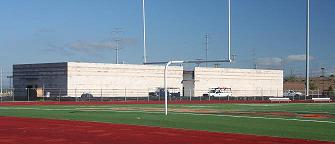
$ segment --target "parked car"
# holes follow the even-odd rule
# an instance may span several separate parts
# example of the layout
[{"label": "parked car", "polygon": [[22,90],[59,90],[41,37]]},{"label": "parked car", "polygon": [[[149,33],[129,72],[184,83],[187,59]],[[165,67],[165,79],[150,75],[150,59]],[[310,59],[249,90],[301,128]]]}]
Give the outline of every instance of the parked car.
[{"label": "parked car", "polygon": [[83,93],[81,96],[81,98],[93,98],[93,95],[89,93]]},{"label": "parked car", "polygon": [[[179,88],[168,88],[167,92],[168,96],[175,97],[180,97],[180,93]],[[164,97],[165,95],[165,89],[163,88],[157,88],[155,92],[149,92],[149,96],[157,96]]]},{"label": "parked car", "polygon": [[297,92],[293,90],[288,90],[284,92],[283,95],[285,97],[299,96],[300,96],[304,95],[300,92]]},{"label": "parked car", "polygon": [[204,96],[217,97],[221,97],[232,96],[232,93],[231,88],[223,87],[218,87],[214,88],[210,88],[208,92],[208,93],[202,95]]}]

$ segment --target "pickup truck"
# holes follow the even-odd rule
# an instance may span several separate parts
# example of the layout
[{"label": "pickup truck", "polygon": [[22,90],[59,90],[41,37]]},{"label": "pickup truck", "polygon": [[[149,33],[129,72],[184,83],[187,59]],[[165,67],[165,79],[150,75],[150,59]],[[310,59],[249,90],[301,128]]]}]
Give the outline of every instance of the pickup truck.
[{"label": "pickup truck", "polygon": [[205,96],[216,97],[221,97],[232,96],[232,93],[231,88],[221,87],[218,87],[214,88],[210,88],[208,92],[209,93],[203,94],[203,96],[207,97]]},{"label": "pickup truck", "polygon": [[300,92],[296,92],[292,90],[288,90],[284,92],[283,95],[285,97],[299,96],[300,96],[304,95]]}]

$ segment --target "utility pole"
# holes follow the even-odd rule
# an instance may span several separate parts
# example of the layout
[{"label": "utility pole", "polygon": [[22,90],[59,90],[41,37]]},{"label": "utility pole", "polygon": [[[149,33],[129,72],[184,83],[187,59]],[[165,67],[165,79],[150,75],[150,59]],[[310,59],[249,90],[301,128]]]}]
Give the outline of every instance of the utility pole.
[{"label": "utility pole", "polygon": [[208,35],[206,32],[205,37],[205,55],[206,53],[205,60],[206,61],[205,65],[207,68],[208,54]]},{"label": "utility pole", "polygon": [[115,63],[118,64],[119,64],[119,57],[118,59],[119,55],[118,52],[119,54],[120,45],[120,41],[121,41],[119,37],[119,33],[123,32],[121,28],[117,28],[113,31],[111,32],[114,33],[115,33],[116,37],[115,35],[116,39],[114,40],[116,44],[116,47],[112,49],[116,50],[115,51],[115,60],[116,58]]},{"label": "utility pole", "polygon": [[120,40],[118,38],[116,41],[115,39],[116,45],[116,49],[115,47],[116,55],[116,61],[115,59],[116,62],[114,63],[118,64],[118,58],[119,44]]}]

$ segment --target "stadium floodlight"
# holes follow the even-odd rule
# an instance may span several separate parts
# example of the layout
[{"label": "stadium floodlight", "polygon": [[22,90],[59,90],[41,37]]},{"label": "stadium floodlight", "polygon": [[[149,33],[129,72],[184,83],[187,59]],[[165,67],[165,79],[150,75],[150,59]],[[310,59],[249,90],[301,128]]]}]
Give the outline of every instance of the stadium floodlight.
[{"label": "stadium floodlight", "polygon": [[168,97],[167,94],[168,96],[167,89],[167,70],[169,65],[172,64],[181,64],[185,62],[183,61],[170,61],[166,63],[164,73],[164,81],[165,97],[165,115],[169,114],[168,113],[168,104],[167,99],[168,101]]},{"label": "stadium floodlight", "polygon": [[310,0],[307,0],[306,11],[306,74],[305,91],[305,95],[308,96],[309,96],[309,66],[310,68],[309,57],[310,41]]}]

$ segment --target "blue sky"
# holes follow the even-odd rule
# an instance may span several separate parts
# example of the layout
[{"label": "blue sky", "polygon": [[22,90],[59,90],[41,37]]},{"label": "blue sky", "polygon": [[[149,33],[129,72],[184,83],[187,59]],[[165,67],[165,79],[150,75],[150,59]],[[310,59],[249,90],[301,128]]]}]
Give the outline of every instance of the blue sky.
[{"label": "blue sky", "polygon": [[[12,64],[72,61],[94,62],[115,63],[114,39],[121,39],[120,61],[139,64],[143,62],[141,0],[11,0],[0,0],[0,47],[1,51],[0,55],[1,65],[9,76]],[[232,54],[237,55],[234,64],[221,64],[221,66],[228,67],[253,68],[255,62],[259,68],[281,69],[284,65],[285,73],[303,74],[304,68],[305,38],[305,14],[306,0],[232,0]],[[227,56],[227,1],[223,0],[146,0],[148,52],[148,61],[205,59],[204,33],[209,33],[209,59],[223,59]],[[311,0],[311,74],[319,75],[321,66],[326,67],[327,73],[335,73],[335,66],[334,62],[335,56],[335,0]]]}]

